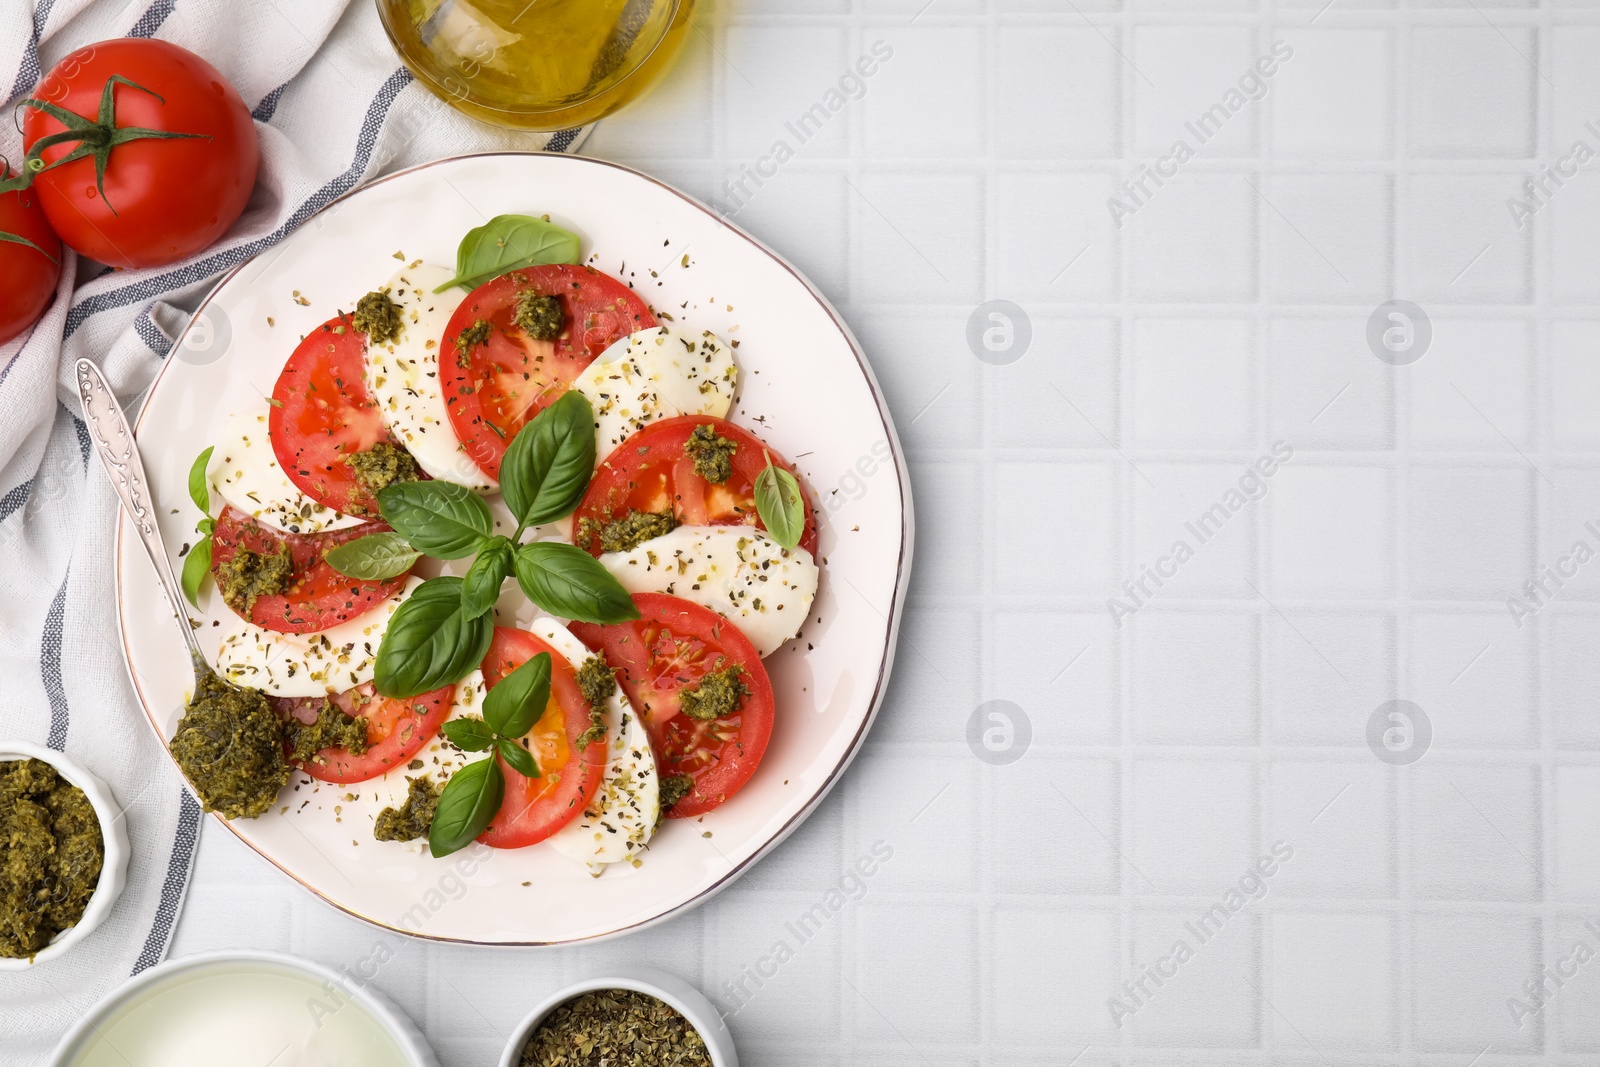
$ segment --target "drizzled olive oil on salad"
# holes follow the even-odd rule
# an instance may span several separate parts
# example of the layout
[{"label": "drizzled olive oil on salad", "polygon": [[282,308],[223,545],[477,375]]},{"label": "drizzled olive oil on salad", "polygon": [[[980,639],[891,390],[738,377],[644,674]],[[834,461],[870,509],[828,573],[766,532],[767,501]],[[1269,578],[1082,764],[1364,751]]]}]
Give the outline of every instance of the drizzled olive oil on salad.
[{"label": "drizzled olive oil on salad", "polygon": [[227,1064],[284,1067],[404,1067],[410,1061],[383,1024],[343,990],[302,971],[264,961],[226,961],[179,972],[140,991],[110,1019],[91,1030],[63,1062],[64,1067],[217,1067]]},{"label": "drizzled olive oil on salad", "polygon": [[670,64],[688,30],[694,0],[379,0],[380,14],[394,46],[410,70],[437,95],[464,112],[487,123],[530,129],[556,130],[592,122],[630,102],[651,85]]}]

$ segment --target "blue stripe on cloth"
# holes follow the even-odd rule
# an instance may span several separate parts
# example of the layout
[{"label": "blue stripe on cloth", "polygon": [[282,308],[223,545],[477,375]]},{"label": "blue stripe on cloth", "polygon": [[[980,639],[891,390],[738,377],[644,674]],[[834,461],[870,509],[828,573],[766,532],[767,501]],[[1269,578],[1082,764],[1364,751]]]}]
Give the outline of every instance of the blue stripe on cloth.
[{"label": "blue stripe on cloth", "polygon": [[158,963],[165,956],[187,883],[200,824],[201,808],[187,790],[180,791],[180,815],[154,922],[130,975],[137,975]]},{"label": "blue stripe on cloth", "polygon": [[285,82],[271,91],[263,98],[252,112],[252,118],[256,121],[264,123],[270,122],[289,83]]},{"label": "blue stripe on cloth", "polygon": [[34,12],[31,38],[26,46],[20,67],[8,100],[17,98],[38,82],[42,73],[40,63],[39,44],[44,28],[53,5],[54,0],[39,0]]},{"label": "blue stripe on cloth", "polygon": [[176,7],[176,0],[157,0],[140,18],[128,33],[128,37],[152,37]]},{"label": "blue stripe on cloth", "polygon": [[200,282],[247,259],[277,243],[332,201],[355,187],[368,165],[385,117],[395,98],[413,79],[403,66],[387,79],[369,106],[358,141],[354,159],[348,169],[327,183],[300,205],[285,223],[268,235],[246,244],[227,249],[172,271],[87,298],[69,309],[64,334],[68,338],[91,316],[99,312],[152,299],[174,289]]},{"label": "blue stripe on cloth", "polygon": [[68,411],[73,421],[82,462],[86,469],[92,448],[92,442],[89,435],[86,424],[83,419]]},{"label": "blue stripe on cloth", "polygon": [[555,132],[547,144],[547,150],[554,152],[565,152],[577,138],[582,128],[572,128]]},{"label": "blue stripe on cloth", "polygon": [[51,709],[51,722],[47,739],[48,746],[55,751],[64,751],[70,716],[62,675],[62,652],[65,596],[70,578],[70,567],[47,612],[41,643],[40,666],[42,680]]},{"label": "blue stripe on cloth", "polygon": [[34,482],[30,479],[10,490],[0,497],[0,523],[7,519],[25,505],[29,499]]},{"label": "blue stripe on cloth", "polygon": [[137,316],[134,322],[135,329],[142,341],[158,356],[165,358],[170,352],[173,342],[150,318],[148,308]]}]

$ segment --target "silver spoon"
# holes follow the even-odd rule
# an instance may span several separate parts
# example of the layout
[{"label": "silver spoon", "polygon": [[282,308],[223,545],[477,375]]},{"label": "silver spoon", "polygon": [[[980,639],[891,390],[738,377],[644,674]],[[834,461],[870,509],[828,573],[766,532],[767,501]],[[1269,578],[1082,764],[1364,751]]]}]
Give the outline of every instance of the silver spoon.
[{"label": "silver spoon", "polygon": [[79,359],[75,365],[79,394],[92,444],[109,475],[113,488],[130,518],[153,565],[175,617],[178,621],[195,670],[197,687],[203,678],[211,673],[196,637],[180,586],[174,576],[158,526],[154,503],[131,428],[121,407],[98,367],[87,359]]}]

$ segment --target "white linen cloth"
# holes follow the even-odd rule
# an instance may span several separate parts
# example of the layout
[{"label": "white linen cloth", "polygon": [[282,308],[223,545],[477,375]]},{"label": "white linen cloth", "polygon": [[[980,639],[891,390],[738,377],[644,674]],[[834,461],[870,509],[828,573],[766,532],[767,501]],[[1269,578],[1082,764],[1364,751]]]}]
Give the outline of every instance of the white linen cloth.
[{"label": "white linen cloth", "polygon": [[[277,0],[245,4],[212,0],[37,0],[4,0],[0,12],[0,93],[11,103],[27,94],[45,69],[80,45],[118,36],[156,36],[200,53],[227,77],[254,111],[262,149],[258,185],[244,215],[222,241],[191,261],[161,269],[113,272],[66,257],[57,299],[33,329],[0,350],[0,674],[8,682],[0,736],[27,738],[67,752],[105,779],[125,810],[131,849],[127,886],[109,919],[71,954],[24,971],[0,974],[0,1066],[42,1064],[65,1030],[109,990],[163,958],[183,902],[201,815],[150,732],[126,678],[115,622],[112,549],[117,502],[90,446],[70,378],[72,362],[87,355],[101,365],[131,414],[193,306],[222,272],[282,239],[323,206],[379,173],[429,159],[495,148],[571,150],[586,130],[540,135],[491,130],[454,112],[413,81],[388,44],[370,0]],[[0,154],[20,159],[19,137],[9,123],[0,128]]]}]

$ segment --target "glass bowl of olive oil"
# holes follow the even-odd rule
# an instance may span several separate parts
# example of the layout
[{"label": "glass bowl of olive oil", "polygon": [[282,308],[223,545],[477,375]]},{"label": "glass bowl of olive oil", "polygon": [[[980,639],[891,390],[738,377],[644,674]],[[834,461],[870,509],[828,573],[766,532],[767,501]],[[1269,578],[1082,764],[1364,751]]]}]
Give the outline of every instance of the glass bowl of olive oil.
[{"label": "glass bowl of olive oil", "polygon": [[412,74],[439,97],[469,116],[492,124],[519,129],[553,131],[593,122],[625,105],[646,91],[669,67],[689,30],[694,0],[376,0],[381,19],[393,45]]}]

